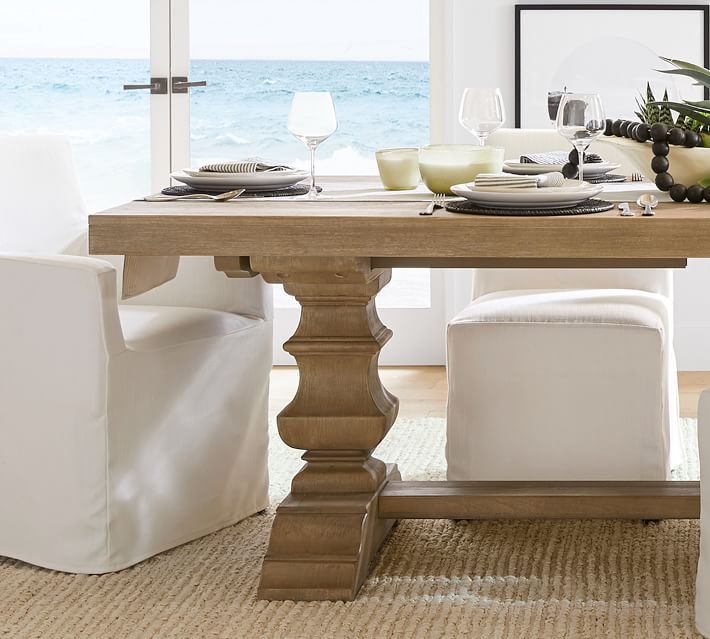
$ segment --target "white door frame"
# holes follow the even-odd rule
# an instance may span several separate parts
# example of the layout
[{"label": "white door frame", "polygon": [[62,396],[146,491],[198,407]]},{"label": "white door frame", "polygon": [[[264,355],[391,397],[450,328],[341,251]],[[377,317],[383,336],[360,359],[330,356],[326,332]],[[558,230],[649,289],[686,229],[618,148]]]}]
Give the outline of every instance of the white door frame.
[{"label": "white door frame", "polygon": [[[165,186],[166,178],[171,171],[171,160],[170,156],[171,142],[171,95],[167,94],[152,94],[150,99],[151,141],[151,187],[153,191],[157,191]],[[170,49],[171,37],[170,21],[171,5],[171,0],[150,0],[150,71],[151,77],[170,77],[170,67],[171,53]]]}]

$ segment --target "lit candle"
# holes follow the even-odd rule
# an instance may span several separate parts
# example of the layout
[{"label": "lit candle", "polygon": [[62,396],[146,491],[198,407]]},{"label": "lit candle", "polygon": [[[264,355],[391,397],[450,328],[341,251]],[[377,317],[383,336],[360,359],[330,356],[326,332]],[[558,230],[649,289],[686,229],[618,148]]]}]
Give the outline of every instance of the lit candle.
[{"label": "lit candle", "polygon": [[376,152],[376,157],[381,180],[386,190],[406,190],[415,189],[419,184],[421,180],[419,168],[419,150],[415,148],[398,148],[380,150]]}]

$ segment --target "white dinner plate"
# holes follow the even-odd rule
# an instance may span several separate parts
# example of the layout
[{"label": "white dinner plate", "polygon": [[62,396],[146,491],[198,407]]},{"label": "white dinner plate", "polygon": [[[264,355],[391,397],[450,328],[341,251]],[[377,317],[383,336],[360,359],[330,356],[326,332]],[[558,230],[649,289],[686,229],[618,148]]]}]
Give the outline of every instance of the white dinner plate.
[{"label": "white dinner plate", "polygon": [[174,179],[196,189],[208,191],[222,191],[243,188],[252,191],[277,190],[290,187],[308,178],[310,174],[305,171],[240,173],[230,174],[226,177],[222,176],[190,176],[182,170],[169,174]]},{"label": "white dinner plate", "polygon": [[462,184],[453,186],[451,190],[455,194],[470,200],[483,207],[496,208],[526,209],[537,208],[544,209],[563,208],[575,205],[602,192],[603,186],[590,184],[586,182],[581,183],[577,180],[566,180],[563,187],[548,187],[533,189],[507,189],[491,187],[476,187],[472,184]]},{"label": "white dinner plate", "polygon": [[[513,160],[506,160],[503,165],[503,171],[508,173],[520,175],[535,175],[549,172],[562,171],[562,165],[550,164],[543,164],[523,163]],[[608,162],[603,162],[599,163],[586,163],[584,166],[584,175],[591,177],[608,173],[619,168],[621,165]]]}]

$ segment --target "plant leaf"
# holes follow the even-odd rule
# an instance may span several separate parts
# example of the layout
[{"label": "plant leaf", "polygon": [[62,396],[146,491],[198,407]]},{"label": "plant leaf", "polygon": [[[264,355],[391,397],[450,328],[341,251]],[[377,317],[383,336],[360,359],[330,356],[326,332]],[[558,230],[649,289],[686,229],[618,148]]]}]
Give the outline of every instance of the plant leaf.
[{"label": "plant leaf", "polygon": [[668,102],[667,106],[681,114],[689,117],[705,125],[710,125],[710,114],[706,113],[705,110],[688,104],[675,102]]},{"label": "plant leaf", "polygon": [[681,75],[695,80],[703,86],[710,87],[710,71],[702,69],[701,71],[688,70],[682,69],[670,69],[668,70],[656,70],[660,72],[673,75]]},{"label": "plant leaf", "polygon": [[655,101],[655,97],[651,88],[650,83],[651,82],[647,82],[647,88],[646,92],[647,96],[646,99],[647,103],[653,102]]},{"label": "plant leaf", "polygon": [[675,59],[666,58],[662,56],[658,56],[663,60],[676,67],[682,69],[702,72],[706,72],[708,71],[701,66],[687,62]]},{"label": "plant leaf", "polygon": [[668,99],[668,94],[667,89],[665,89],[662,104],[660,108],[660,121],[670,126],[672,126],[674,123],[673,117],[670,109],[667,104],[669,100]]}]

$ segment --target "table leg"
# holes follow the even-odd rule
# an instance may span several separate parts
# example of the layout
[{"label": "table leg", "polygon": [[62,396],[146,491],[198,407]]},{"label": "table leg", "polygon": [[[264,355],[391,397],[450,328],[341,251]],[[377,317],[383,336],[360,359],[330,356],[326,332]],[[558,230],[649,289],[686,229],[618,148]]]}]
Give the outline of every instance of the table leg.
[{"label": "table leg", "polygon": [[306,451],[302,458],[306,463],[292,481],[291,493],[277,509],[258,591],[259,598],[277,600],[353,600],[367,575],[372,560],[396,520],[378,518],[378,496],[389,479],[401,479],[395,466],[388,466],[371,456],[372,450],[380,443],[395,420],[399,401],[382,386],[378,371],[378,354],[392,334],[377,317],[374,298],[391,277],[391,269],[372,269],[368,258],[278,258],[264,257],[251,259],[251,266],[270,282],[283,282],[286,292],[296,297],[302,308],[299,329],[283,347],[296,358],[299,370],[299,388],[293,401],[278,416],[278,430],[286,445]]}]

